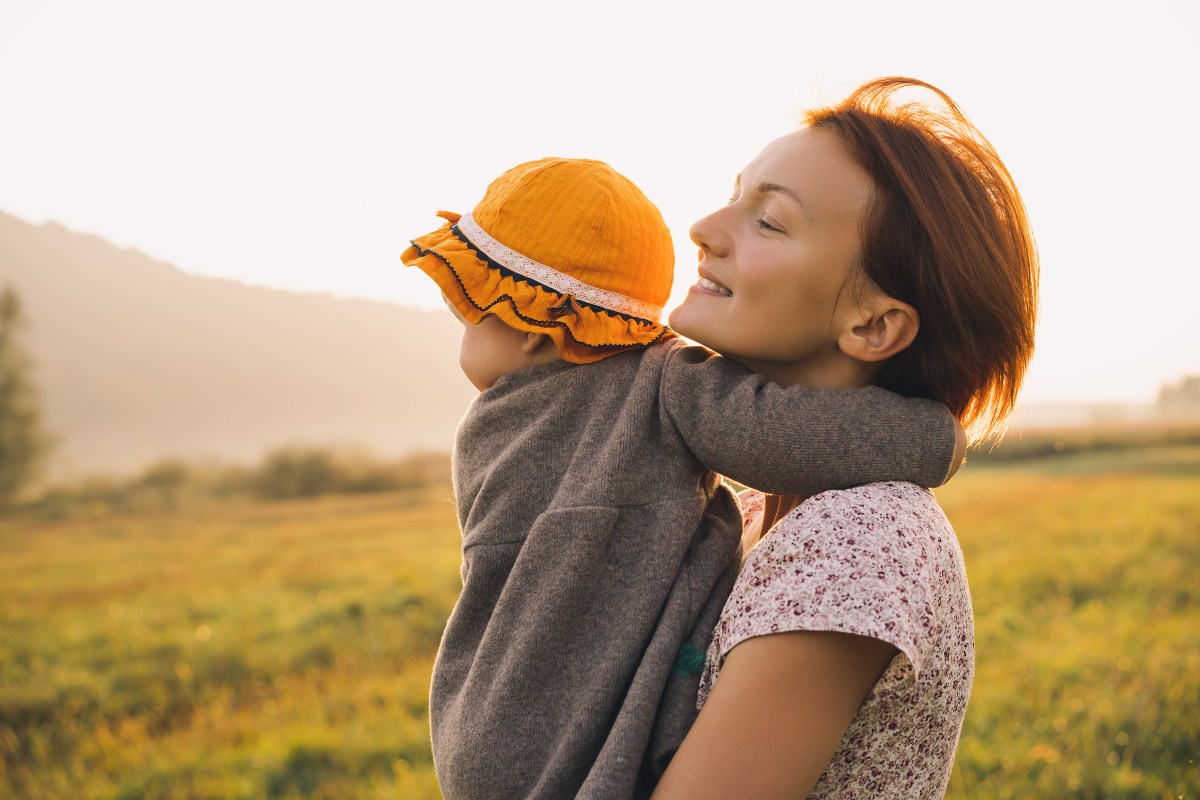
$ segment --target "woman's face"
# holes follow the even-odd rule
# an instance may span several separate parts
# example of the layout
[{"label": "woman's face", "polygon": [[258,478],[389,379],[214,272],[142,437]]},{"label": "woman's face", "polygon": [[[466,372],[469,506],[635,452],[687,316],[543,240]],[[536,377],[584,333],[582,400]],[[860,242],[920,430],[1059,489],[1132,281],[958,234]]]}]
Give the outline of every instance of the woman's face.
[{"label": "woman's face", "polygon": [[689,233],[700,249],[699,278],[683,302],[670,316],[670,325],[678,332],[782,383],[805,383],[813,387],[845,385],[846,357],[838,348],[838,333],[855,310],[850,278],[857,270],[861,232],[874,186],[869,175],[855,162],[836,132],[807,127],[773,141],[742,171],[729,204],[695,223]]}]

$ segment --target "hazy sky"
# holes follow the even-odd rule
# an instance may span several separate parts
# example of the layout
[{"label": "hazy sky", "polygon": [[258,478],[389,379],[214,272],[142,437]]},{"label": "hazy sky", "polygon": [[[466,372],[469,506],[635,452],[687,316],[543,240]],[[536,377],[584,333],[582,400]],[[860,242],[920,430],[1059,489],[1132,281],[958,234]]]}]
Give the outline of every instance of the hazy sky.
[{"label": "hazy sky", "polygon": [[1200,77],[1200,17],[1193,2],[1003,2],[975,11],[965,2],[604,2],[221,2],[0,0],[0,209],[34,223],[52,219],[198,272],[257,284],[437,306],[432,283],[397,260],[408,239],[437,227],[434,209],[470,210],[492,178],[516,163],[550,154],[604,159],[636,181],[663,210],[677,244],[676,304],[696,275],[688,225],[726,200],[735,175],[765,143],[792,128],[801,108],[838,99],[861,81],[889,73],[920,77],[948,91],[991,139],[1024,191],[1043,258],[1042,308],[1037,350],[1022,400],[1153,399],[1161,383],[1200,373],[1198,220],[1197,81]]}]

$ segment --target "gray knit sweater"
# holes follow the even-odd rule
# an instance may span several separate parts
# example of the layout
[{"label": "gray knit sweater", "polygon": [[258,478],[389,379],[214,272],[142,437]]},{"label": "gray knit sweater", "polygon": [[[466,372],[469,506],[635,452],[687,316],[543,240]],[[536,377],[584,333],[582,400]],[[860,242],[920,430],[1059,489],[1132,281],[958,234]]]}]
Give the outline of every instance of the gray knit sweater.
[{"label": "gray knit sweater", "polygon": [[673,339],[584,366],[560,361],[510,373],[476,399],[461,423],[454,448],[453,475],[463,541],[462,592],[447,624],[435,663],[430,702],[433,753],[438,778],[447,800],[647,797],[694,718],[699,665],[675,664],[684,644],[703,652],[737,572],[741,521],[737,502],[717,474],[774,494],[803,494],[880,480],[908,480],[928,487],[942,484],[948,474],[955,440],[952,417],[944,406],[872,389],[815,391],[800,387],[782,388],[708,351]]}]

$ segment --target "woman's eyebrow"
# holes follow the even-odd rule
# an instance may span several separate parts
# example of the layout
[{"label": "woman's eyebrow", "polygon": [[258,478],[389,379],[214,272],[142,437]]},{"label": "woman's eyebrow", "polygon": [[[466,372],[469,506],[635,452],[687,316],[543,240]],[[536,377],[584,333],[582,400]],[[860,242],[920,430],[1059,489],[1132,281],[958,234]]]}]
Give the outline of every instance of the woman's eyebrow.
[{"label": "woman's eyebrow", "polygon": [[765,182],[760,184],[756,187],[755,191],[759,193],[781,193],[791,198],[803,208],[805,204],[803,200],[799,194],[793,190],[785,186],[778,184]]},{"label": "woman's eyebrow", "polygon": [[[807,209],[803,199],[797,192],[783,185],[769,182],[762,182],[753,190],[758,194],[780,193],[791,198],[807,212]],[[742,183],[742,174],[737,174],[735,181],[735,194],[741,191]]]}]

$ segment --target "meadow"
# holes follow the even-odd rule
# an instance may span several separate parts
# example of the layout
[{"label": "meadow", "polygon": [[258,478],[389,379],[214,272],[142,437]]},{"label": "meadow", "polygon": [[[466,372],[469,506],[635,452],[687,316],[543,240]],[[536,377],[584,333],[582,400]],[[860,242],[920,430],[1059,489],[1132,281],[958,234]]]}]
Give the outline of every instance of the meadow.
[{"label": "meadow", "polygon": [[[0,519],[0,798],[436,798],[425,719],[427,683],[436,642],[458,589],[458,539],[449,487],[424,486],[381,493],[278,500],[232,496],[120,509],[96,503],[58,514],[16,512]],[[938,495],[962,540],[977,619],[977,673],[948,797],[955,798],[1193,798],[1200,789],[1200,441],[1170,437],[1084,447],[1056,441],[1010,458],[979,454]]]}]

